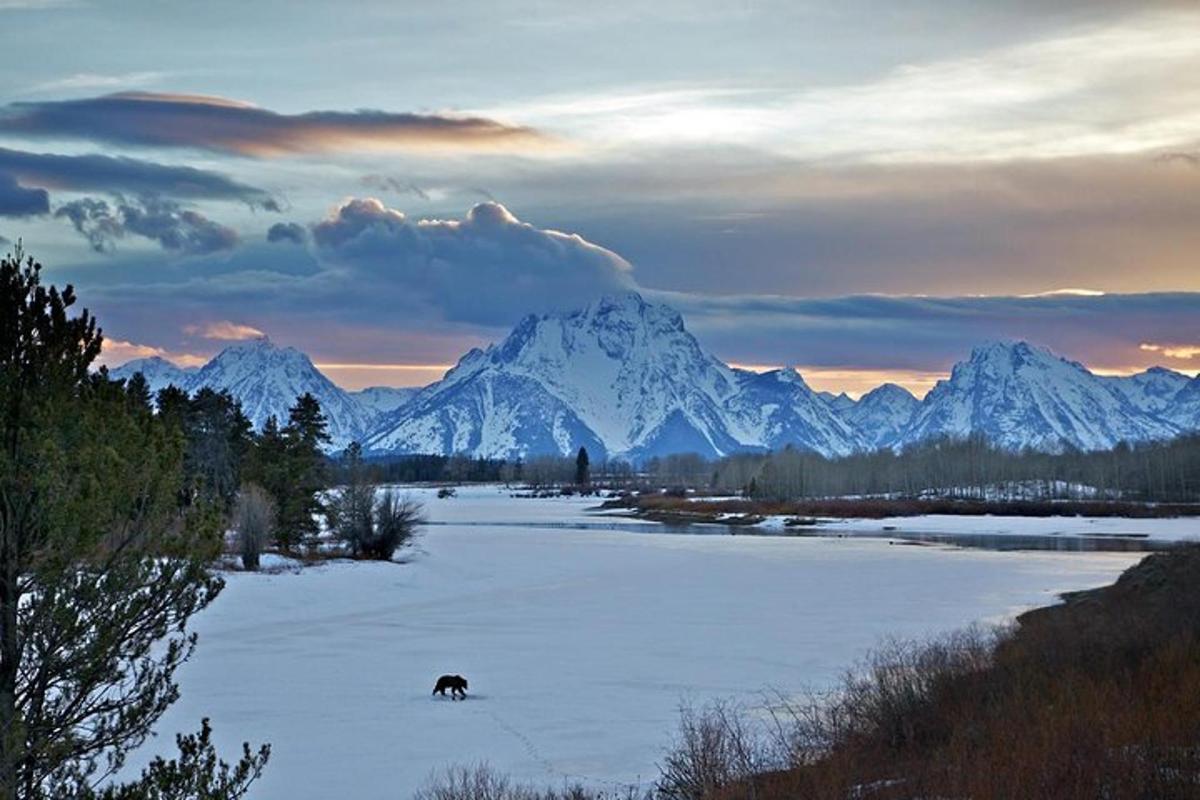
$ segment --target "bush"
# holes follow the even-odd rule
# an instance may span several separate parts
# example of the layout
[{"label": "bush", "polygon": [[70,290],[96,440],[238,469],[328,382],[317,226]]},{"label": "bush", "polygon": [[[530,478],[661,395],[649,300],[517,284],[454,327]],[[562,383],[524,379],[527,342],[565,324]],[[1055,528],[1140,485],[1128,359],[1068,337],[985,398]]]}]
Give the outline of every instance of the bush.
[{"label": "bush", "polygon": [[484,763],[473,766],[455,766],[434,774],[413,796],[413,800],[650,800],[649,795],[640,793],[633,787],[612,792],[599,792],[585,787],[580,783],[567,784],[562,790],[548,789],[538,789],[527,785],[515,783],[505,775],[497,772]]},{"label": "bush", "polygon": [[660,768],[660,777],[656,786],[657,796],[663,800],[702,800],[735,783],[753,783],[757,775],[779,766],[775,754],[777,750],[768,733],[762,726],[754,725],[742,710],[730,704],[718,701],[697,710],[688,705],[682,706],[677,737]]},{"label": "bush", "polygon": [[422,505],[409,498],[402,497],[391,491],[382,492],[374,505],[374,524],[370,535],[359,543],[361,554],[367,558],[379,560],[390,560],[397,549],[407,544],[415,535],[418,526],[424,522]]},{"label": "bush", "polygon": [[237,543],[244,569],[253,571],[258,569],[260,564],[260,555],[274,528],[276,516],[275,504],[270,495],[255,483],[242,486],[237,498],[234,511],[234,526],[237,533]]}]

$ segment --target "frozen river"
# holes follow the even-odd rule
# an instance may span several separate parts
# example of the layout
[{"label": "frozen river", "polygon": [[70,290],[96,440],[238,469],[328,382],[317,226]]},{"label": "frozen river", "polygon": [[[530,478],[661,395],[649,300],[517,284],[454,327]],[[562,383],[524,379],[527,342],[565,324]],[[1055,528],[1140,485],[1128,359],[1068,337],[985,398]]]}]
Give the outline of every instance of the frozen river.
[{"label": "frozen river", "polygon": [[[197,729],[200,717],[211,716],[223,754],[233,756],[243,740],[272,742],[274,753],[266,775],[251,796],[268,800],[405,798],[440,765],[485,761],[520,778],[556,785],[569,778],[591,783],[650,781],[674,730],[680,702],[732,697],[751,701],[766,687],[789,691],[826,684],[884,636],[916,637],[983,621],[1003,620],[1030,606],[1051,603],[1058,592],[1107,584],[1142,554],[1005,552],[891,544],[882,539],[693,535],[545,528],[537,525],[584,521],[592,501],[512,499],[499,488],[459,489],[459,497],[443,501],[421,490],[431,520],[404,564],[335,563],[285,574],[231,574],[224,594],[196,620],[201,641],[194,659],[181,670],[182,698],[163,720],[153,750],[170,752],[174,731]],[[435,677],[449,671],[469,678],[472,699],[458,704],[429,697]]]}]

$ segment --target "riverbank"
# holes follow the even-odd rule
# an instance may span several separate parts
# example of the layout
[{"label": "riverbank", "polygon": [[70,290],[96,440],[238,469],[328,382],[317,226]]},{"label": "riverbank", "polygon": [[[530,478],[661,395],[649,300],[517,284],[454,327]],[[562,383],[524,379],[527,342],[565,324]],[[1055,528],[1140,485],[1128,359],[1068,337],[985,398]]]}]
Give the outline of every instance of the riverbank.
[{"label": "riverbank", "polygon": [[[739,798],[753,795],[757,800],[871,798],[890,800],[932,797],[1089,799],[1194,798],[1200,795],[1200,619],[1200,546],[1152,555],[1127,570],[1113,585],[1065,595],[1064,602],[1021,614],[1012,628],[990,641],[977,635],[935,639],[924,645],[886,649],[865,661],[834,696],[791,717],[789,764],[700,788],[692,797]],[[703,722],[716,726],[718,740],[735,727],[710,714]]]},{"label": "riverbank", "polygon": [[692,499],[651,495],[611,499],[597,506],[599,511],[672,526],[691,525],[729,526],[741,533],[823,536],[859,536],[1010,549],[1155,550],[1200,540],[1200,508],[1192,505],[1074,502],[1010,502],[836,499],[777,503],[732,498],[718,499]]}]

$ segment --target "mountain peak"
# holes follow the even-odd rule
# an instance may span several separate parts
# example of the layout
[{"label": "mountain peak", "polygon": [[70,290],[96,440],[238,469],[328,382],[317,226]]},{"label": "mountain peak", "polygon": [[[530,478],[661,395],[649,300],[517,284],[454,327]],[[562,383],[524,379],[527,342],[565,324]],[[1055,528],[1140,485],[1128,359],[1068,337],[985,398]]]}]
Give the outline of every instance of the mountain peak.
[{"label": "mountain peak", "polygon": [[685,327],[678,310],[647,300],[635,291],[601,296],[578,310],[524,317],[503,341],[479,355],[466,357],[441,381],[429,387],[370,436],[367,449],[407,452],[467,451],[477,455],[510,457],[574,452],[581,444],[609,455],[635,459],[687,451],[717,456],[738,450],[780,447],[790,444],[830,454],[851,452],[858,439],[811,391],[793,370],[760,375],[734,370],[705,351]]},{"label": "mountain peak", "polygon": [[1044,346],[1032,344],[1024,340],[1013,340],[998,339],[984,342],[974,347],[968,360],[975,363],[1005,361],[1016,364],[1023,361],[1047,359],[1054,360],[1065,360],[1055,354]]},{"label": "mountain peak", "polygon": [[869,397],[874,400],[885,400],[891,402],[897,401],[906,402],[910,401],[914,404],[919,402],[915,396],[907,389],[892,382],[885,382],[863,395],[859,402],[861,403],[867,401]]},{"label": "mountain peak", "polygon": [[932,436],[962,437],[979,432],[1003,448],[1018,449],[1061,450],[1065,448],[1092,450],[1111,448],[1121,441],[1138,441],[1171,437],[1177,430],[1172,424],[1141,411],[1106,380],[1095,375],[1079,363],[1061,357],[1041,346],[1020,342],[989,342],[974,348],[969,359],[955,365],[949,379],[938,382],[924,400],[904,434],[903,443],[913,443]]}]

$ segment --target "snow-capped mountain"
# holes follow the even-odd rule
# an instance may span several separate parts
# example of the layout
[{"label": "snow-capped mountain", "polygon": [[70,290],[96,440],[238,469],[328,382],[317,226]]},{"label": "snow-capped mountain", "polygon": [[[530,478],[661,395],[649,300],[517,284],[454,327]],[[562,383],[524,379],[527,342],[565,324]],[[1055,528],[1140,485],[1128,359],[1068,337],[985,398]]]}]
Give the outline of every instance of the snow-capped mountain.
[{"label": "snow-capped mountain", "polygon": [[675,311],[631,293],[602,298],[580,311],[525,317],[501,343],[467,353],[441,381],[419,390],[377,387],[350,393],[333,384],[298,349],[276,346],[265,338],[231,345],[199,369],[183,369],[161,358],[138,359],[110,371],[115,379],[145,374],[152,392],[172,383],[192,393],[203,386],[232,393],[257,429],[272,415],[283,421],[300,393],[313,393],[328,418],[333,450],[357,439],[372,453],[468,453],[475,456],[512,457],[571,453],[583,445],[596,459],[608,455],[638,460],[668,453],[696,452],[713,457],[740,451],[796,447],[834,456],[881,447],[902,447],[931,437],[982,434],[1002,447],[1050,450],[1110,448],[1120,441],[1165,439],[1187,430],[1200,430],[1200,381],[1159,367],[1123,378],[1098,377],[1079,364],[1023,342],[980,345],[920,402],[901,387],[886,383],[859,399],[812,391],[794,369],[756,373],[731,368],[703,350]]},{"label": "snow-capped mountain", "polygon": [[1169,416],[1179,393],[1191,380],[1188,376],[1166,368],[1156,366],[1134,375],[1105,378],[1109,385],[1141,410],[1154,414]]},{"label": "snow-capped mountain", "polygon": [[835,395],[831,392],[825,391],[817,395],[839,414],[843,414],[856,405],[856,401],[845,392]]},{"label": "snow-capped mountain", "polygon": [[525,317],[502,343],[468,353],[447,375],[383,421],[364,445],[371,452],[461,452],[492,457],[567,454],[584,445],[593,453],[637,459],[665,453],[691,451],[714,456],[745,449],[777,448],[790,444],[829,454],[849,453],[862,442],[793,371],[759,375],[730,368],[702,349],[676,311],[630,293],[604,297],[580,311]]},{"label": "snow-capped mountain", "polygon": [[416,387],[401,387],[375,386],[348,393],[370,417],[378,418],[395,410],[411,400],[420,389]]},{"label": "snow-capped mountain", "polygon": [[131,378],[134,374],[141,373],[145,379],[152,395],[169,385],[186,388],[196,373],[196,368],[187,368],[181,367],[166,359],[156,356],[130,361],[109,371],[110,377],[116,381]]},{"label": "snow-capped mountain", "polygon": [[961,437],[979,432],[1000,446],[1013,449],[1030,448],[1055,452],[1070,447],[1086,450],[1109,449],[1119,442],[1170,438],[1179,432],[1178,426],[1142,410],[1109,383],[1077,363],[1058,357],[1047,349],[1022,342],[1008,343],[994,342],[975,348],[968,360],[956,364],[949,379],[941,381],[929,393],[896,443],[909,444],[934,436]]},{"label": "snow-capped mountain", "polygon": [[1191,432],[1200,431],[1200,375],[1186,383],[1173,399],[1171,407],[1164,412],[1165,416],[1185,431]]},{"label": "snow-capped mountain", "polygon": [[370,417],[347,392],[334,384],[314,366],[308,356],[292,347],[279,347],[265,337],[235,344],[225,349],[194,373],[187,389],[192,392],[205,387],[230,392],[240,403],[244,412],[257,430],[262,428],[269,416],[275,416],[282,425],[286,422],[288,409],[294,405],[297,397],[307,392],[316,397],[327,420],[333,447],[340,449],[359,436],[370,421]]},{"label": "snow-capped mountain", "polygon": [[885,383],[862,396],[857,403],[852,404],[840,413],[862,437],[871,449],[888,446],[898,439],[906,429],[917,408],[921,405],[920,401],[904,388],[892,383]]}]

